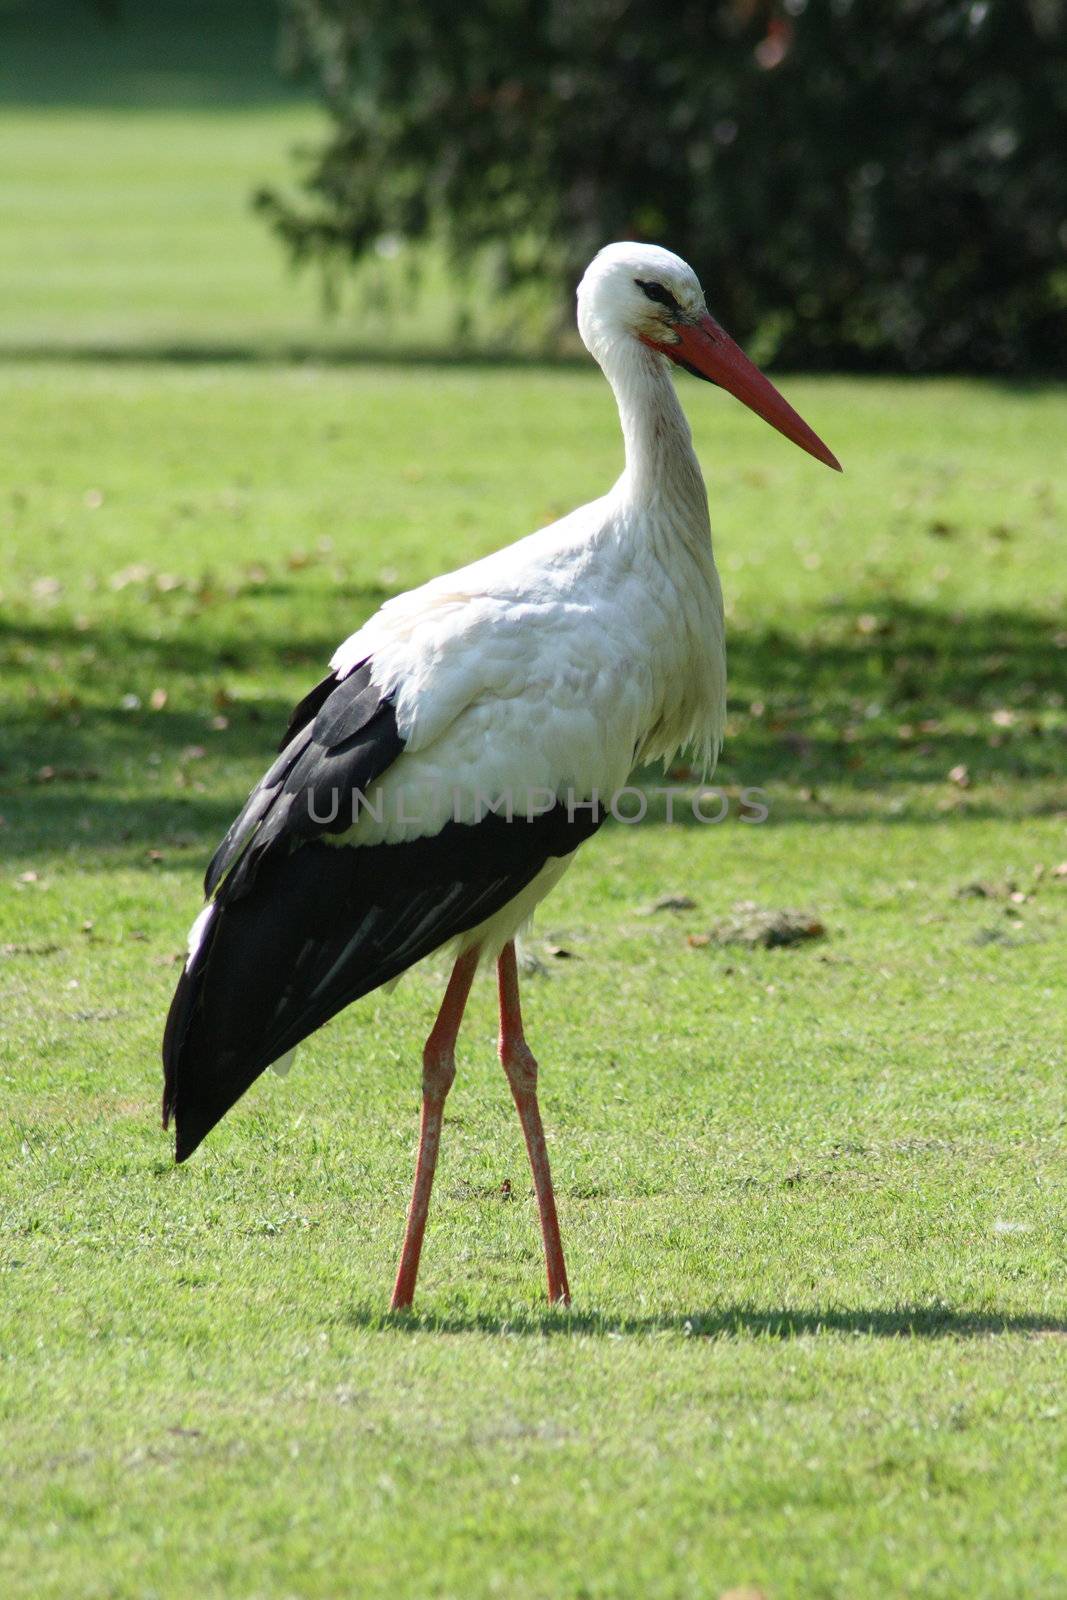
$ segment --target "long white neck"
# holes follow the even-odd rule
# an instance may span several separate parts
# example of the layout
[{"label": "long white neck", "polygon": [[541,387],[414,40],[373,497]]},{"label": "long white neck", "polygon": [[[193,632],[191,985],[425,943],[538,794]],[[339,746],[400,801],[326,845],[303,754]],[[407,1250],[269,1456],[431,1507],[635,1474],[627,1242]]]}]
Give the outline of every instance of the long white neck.
[{"label": "long white neck", "polygon": [[597,354],[616,398],[625,444],[626,466],[615,492],[635,510],[646,513],[652,525],[665,521],[664,534],[672,530],[689,544],[695,541],[706,542],[710,536],[705,485],[692,444],[690,429],[676,393],[666,359],[628,334]]},{"label": "long white neck", "polygon": [[712,550],[706,490],[687,424],[665,358],[628,335],[594,351],[615,394],[625,442],[626,467],[611,494],[616,514],[608,522],[631,547],[628,559],[644,574],[650,598],[645,645],[656,695],[653,713],[641,746],[641,759],[657,759],[692,743],[709,771],[721,742],[725,713],[725,667],[722,596]]}]

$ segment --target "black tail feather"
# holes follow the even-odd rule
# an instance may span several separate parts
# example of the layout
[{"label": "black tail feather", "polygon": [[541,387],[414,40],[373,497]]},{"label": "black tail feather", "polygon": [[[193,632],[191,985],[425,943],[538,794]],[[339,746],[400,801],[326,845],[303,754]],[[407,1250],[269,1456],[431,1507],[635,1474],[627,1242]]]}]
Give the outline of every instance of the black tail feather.
[{"label": "black tail feather", "polygon": [[488,814],[478,825],[449,824],[436,837],[360,848],[311,840],[262,861],[252,893],[220,898],[200,948],[181,979],[170,1010],[164,1040],[164,1124],[175,1118],[177,1161],[184,1161],[254,1080],[270,1065],[350,1003],[392,979],[453,938],[494,915],[531,881],[550,857],[567,855],[598,827],[599,817],[569,818],[561,804],[529,823]]}]

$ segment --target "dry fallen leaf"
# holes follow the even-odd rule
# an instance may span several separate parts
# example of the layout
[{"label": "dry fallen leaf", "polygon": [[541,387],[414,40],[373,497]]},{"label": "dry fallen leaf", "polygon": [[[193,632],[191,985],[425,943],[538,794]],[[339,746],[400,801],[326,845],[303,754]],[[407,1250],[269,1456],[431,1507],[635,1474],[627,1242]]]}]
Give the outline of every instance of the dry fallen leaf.
[{"label": "dry fallen leaf", "polygon": [[127,567],[112,574],[108,581],[109,587],[117,593],[132,584],[147,581],[151,575],[151,570],[146,564],[138,563]]}]

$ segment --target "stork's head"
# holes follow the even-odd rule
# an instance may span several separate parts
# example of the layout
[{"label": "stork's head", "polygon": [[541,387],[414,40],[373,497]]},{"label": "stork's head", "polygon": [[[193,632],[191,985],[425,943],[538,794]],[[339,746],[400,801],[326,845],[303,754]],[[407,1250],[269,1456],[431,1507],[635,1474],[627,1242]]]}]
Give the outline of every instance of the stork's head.
[{"label": "stork's head", "polygon": [[611,352],[630,339],[692,373],[727,390],[789,439],[834,470],[842,470],[835,456],[709,314],[701,285],[692,268],[681,258],[660,246],[624,241],[605,246],[590,264],[578,288],[578,325],[584,343],[601,365],[611,365]]}]

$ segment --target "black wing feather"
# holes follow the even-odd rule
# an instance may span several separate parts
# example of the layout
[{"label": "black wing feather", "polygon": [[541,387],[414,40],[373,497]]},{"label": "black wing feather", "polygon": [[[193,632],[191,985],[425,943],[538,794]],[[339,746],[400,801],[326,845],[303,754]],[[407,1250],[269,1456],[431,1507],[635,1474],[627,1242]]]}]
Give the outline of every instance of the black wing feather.
[{"label": "black wing feather", "polygon": [[[351,824],[351,806],[333,803],[367,788],[390,767],[403,748],[391,701],[370,683],[371,667],[367,661],[339,681],[335,676],[319,685],[293,712],[287,744],[252,794],[213,857],[205,876],[205,894],[211,897],[230,874],[229,894],[248,893],[260,861],[271,845],[283,837],[310,838],[323,831],[342,832]],[[333,821],[318,823],[313,819],[333,814]]]},{"label": "black wing feather", "polygon": [[[369,661],[342,680],[326,679],[298,706],[291,719],[287,744],[230,829],[207,871],[207,893],[215,895],[216,910],[198,954],[183,973],[171,1006],[164,1041],[164,1125],[175,1116],[178,1160],[184,1160],[261,1072],[344,1007],[398,975],[446,942],[492,916],[528,885],[550,858],[569,854],[601,824],[599,809],[569,813],[562,803],[530,821],[489,814],[476,824],[448,823],[438,835],[406,842],[357,847],[328,843],[325,835],[351,826],[351,808],[343,803],[356,787],[366,793],[403,750],[391,701],[371,684]],[[328,816],[337,791],[343,799],[336,822],[316,824],[311,815]]]}]

